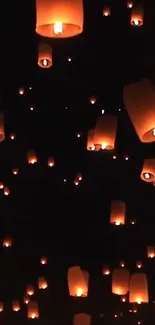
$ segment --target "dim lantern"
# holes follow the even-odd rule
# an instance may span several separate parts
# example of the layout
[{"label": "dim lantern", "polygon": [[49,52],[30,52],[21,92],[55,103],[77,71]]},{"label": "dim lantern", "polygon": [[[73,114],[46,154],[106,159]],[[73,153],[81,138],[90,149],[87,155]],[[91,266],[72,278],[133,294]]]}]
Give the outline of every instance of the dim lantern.
[{"label": "dim lantern", "polygon": [[103,16],[110,16],[111,12],[110,7],[107,7],[103,8]]},{"label": "dim lantern", "polygon": [[20,310],[20,308],[19,301],[17,300],[13,300],[12,305],[13,312],[14,311],[16,312]]},{"label": "dim lantern", "polygon": [[29,302],[27,306],[28,306],[28,318],[31,319],[35,319],[39,318],[39,312],[38,303],[34,301],[33,302]]},{"label": "dim lantern", "polygon": [[146,182],[151,183],[153,183],[155,180],[155,158],[147,158],[149,159],[145,159],[143,165],[141,173],[141,179]]},{"label": "dim lantern", "polygon": [[76,314],[75,316],[74,314],[73,321],[73,325],[90,325],[91,323],[91,316],[88,314]]},{"label": "dim lantern", "polygon": [[150,258],[154,258],[155,256],[155,247],[153,246],[148,246],[147,249],[147,257]]},{"label": "dim lantern", "polygon": [[133,6],[132,10],[131,11],[131,16],[130,21],[131,25],[135,26],[136,27],[142,26],[143,24],[143,15],[144,15],[143,11],[143,7],[141,6]]},{"label": "dim lantern", "polygon": [[4,123],[4,114],[1,110],[0,115],[0,142],[4,141],[5,140],[5,136]]},{"label": "dim lantern", "polygon": [[142,273],[134,273],[131,277],[130,281],[129,292],[129,302],[132,303],[136,303],[140,304],[143,303],[147,303],[149,302],[148,291],[148,287],[147,278],[146,274]]},{"label": "dim lantern", "polygon": [[31,149],[32,150],[29,150],[27,154],[28,164],[33,164],[37,163],[37,157],[35,151]]},{"label": "dim lantern", "polygon": [[129,271],[127,269],[123,268],[115,268],[112,274],[112,292],[113,294],[122,295],[126,295],[128,293],[129,289]]},{"label": "dim lantern", "polygon": [[117,226],[124,225],[125,223],[125,217],[126,211],[126,207],[124,202],[120,200],[113,200],[111,203],[110,221],[111,224],[113,224]]},{"label": "dim lantern", "polygon": [[68,269],[68,284],[69,292],[70,296],[79,297],[87,297],[88,293],[88,274],[84,273],[79,266],[73,266]]},{"label": "dim lantern", "polygon": [[38,65],[42,68],[50,68],[52,65],[52,51],[51,47],[48,44],[42,43],[39,45],[38,54]]},{"label": "dim lantern", "polygon": [[38,285],[39,289],[46,289],[48,287],[47,282],[43,276],[42,276],[38,278]]}]

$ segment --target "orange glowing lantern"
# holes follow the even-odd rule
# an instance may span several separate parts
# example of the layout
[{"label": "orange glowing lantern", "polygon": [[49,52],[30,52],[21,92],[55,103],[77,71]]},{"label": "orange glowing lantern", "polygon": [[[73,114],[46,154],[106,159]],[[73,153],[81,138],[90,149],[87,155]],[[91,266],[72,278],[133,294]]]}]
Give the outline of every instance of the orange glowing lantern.
[{"label": "orange glowing lantern", "polygon": [[29,164],[33,164],[37,163],[37,158],[36,154],[34,150],[29,150],[27,155],[28,163]]},{"label": "orange glowing lantern", "polygon": [[5,197],[6,196],[10,195],[10,190],[8,186],[5,186],[3,190],[4,192]]},{"label": "orange glowing lantern", "polygon": [[53,157],[49,157],[48,160],[48,165],[49,167],[53,167],[55,165],[55,161]]},{"label": "orange glowing lantern", "polygon": [[50,68],[52,65],[52,51],[51,47],[48,44],[42,43],[39,45],[38,58],[38,65],[42,68]]},{"label": "orange glowing lantern", "polygon": [[143,25],[143,15],[144,15],[143,11],[143,7],[141,6],[134,6],[132,9],[131,13],[130,24],[134,26],[138,27]]},{"label": "orange glowing lantern", "polygon": [[47,257],[43,256],[45,257],[41,257],[40,262],[42,265],[48,264],[47,263]]},{"label": "orange glowing lantern", "polygon": [[114,149],[115,143],[116,134],[117,124],[117,120],[115,116],[105,115],[103,115],[98,118],[94,131],[94,142],[95,150],[101,150],[99,149],[106,150],[110,150]]},{"label": "orange glowing lantern", "polygon": [[103,271],[103,275],[110,275],[110,268],[108,266],[104,266],[103,269],[102,273]]},{"label": "orange glowing lantern", "polygon": [[0,142],[4,141],[5,137],[4,124],[4,113],[2,112],[0,112]]},{"label": "orange glowing lantern", "polygon": [[39,277],[38,280],[38,285],[39,289],[46,289],[48,286],[47,282],[43,276],[41,277]]},{"label": "orange glowing lantern", "polygon": [[125,266],[125,262],[123,261],[124,260],[120,261],[120,266],[123,267]]},{"label": "orange glowing lantern", "polygon": [[128,293],[129,289],[129,271],[127,269],[121,268],[115,268],[112,274],[112,293],[119,295],[126,295]]},{"label": "orange glowing lantern", "polygon": [[15,134],[14,133],[10,133],[10,139],[13,140],[15,139]]},{"label": "orange glowing lantern", "polygon": [[26,295],[24,298],[24,303],[27,304],[30,302],[30,297]]},{"label": "orange glowing lantern", "polygon": [[87,150],[92,151],[96,150],[95,149],[94,142],[94,130],[92,129],[88,131],[87,142]]},{"label": "orange glowing lantern", "polygon": [[155,142],[155,117],[154,113],[155,105],[155,89],[151,83],[148,79],[145,79],[141,81],[124,87],[124,103],[128,112],[129,116],[134,127],[140,140],[145,143]]},{"label": "orange glowing lantern", "polygon": [[111,12],[111,11],[110,7],[105,7],[103,10],[103,16],[110,16]]},{"label": "orange glowing lantern", "polygon": [[153,258],[155,257],[155,250],[154,246],[148,246],[147,249],[147,257],[152,259]]},{"label": "orange glowing lantern", "polygon": [[0,182],[0,189],[3,189],[4,187],[4,186],[3,182]]},{"label": "orange glowing lantern", "polygon": [[3,302],[0,302],[0,312],[3,312],[4,308]]},{"label": "orange glowing lantern", "polygon": [[127,8],[131,9],[133,6],[133,1],[127,1]]},{"label": "orange glowing lantern", "polygon": [[139,259],[136,263],[136,267],[140,269],[141,267],[142,269],[142,261],[139,261]]},{"label": "orange glowing lantern", "polygon": [[92,105],[96,104],[97,100],[98,99],[94,96],[90,97],[89,101]]},{"label": "orange glowing lantern", "polygon": [[19,88],[18,93],[21,95],[25,94],[24,93],[24,88]]},{"label": "orange glowing lantern", "polygon": [[121,297],[121,300],[123,303],[127,301],[127,297],[126,296],[122,296],[124,297]]},{"label": "orange glowing lantern", "polygon": [[19,171],[18,172],[18,168],[14,168],[12,171],[13,174],[16,175],[17,175]]},{"label": "orange glowing lantern", "polygon": [[17,311],[16,312],[20,310],[20,308],[19,301],[17,300],[13,300],[12,305],[12,307],[13,311]]},{"label": "orange glowing lantern", "polygon": [[62,0],[56,1],[58,0],[36,0],[36,17],[37,15],[36,24],[36,32],[40,35],[45,37],[56,38],[65,38],[72,37],[79,34],[83,32],[83,0]]},{"label": "orange glowing lantern", "polygon": [[81,173],[79,173],[77,174],[77,178],[80,182],[82,179],[83,178]]},{"label": "orange glowing lantern", "polygon": [[30,296],[34,295],[34,293],[35,291],[33,286],[32,285],[28,285],[26,290],[26,294]]},{"label": "orange glowing lantern", "polygon": [[3,242],[3,247],[6,247],[7,248],[12,246],[12,239],[8,237],[4,239]]},{"label": "orange glowing lantern", "polygon": [[91,323],[91,316],[88,314],[78,314],[74,315],[73,321],[73,325],[90,325]]},{"label": "orange glowing lantern", "polygon": [[119,200],[115,200],[111,202],[111,208],[110,219],[110,223],[113,224],[117,226],[124,225],[125,223],[125,217],[126,211],[126,207],[124,202]]},{"label": "orange glowing lantern", "polygon": [[69,292],[70,296],[79,297],[87,297],[88,293],[88,281],[86,281],[86,273],[85,275],[79,266],[73,266],[68,269],[68,284]]},{"label": "orange glowing lantern", "polygon": [[140,304],[143,303],[147,303],[149,302],[148,291],[148,287],[147,278],[146,274],[142,273],[134,273],[131,277],[130,281],[129,296],[129,302],[132,303],[136,303]]},{"label": "orange glowing lantern", "polygon": [[34,301],[33,302],[29,302],[28,305],[28,318],[31,319],[35,319],[39,318],[39,312],[38,303]]},{"label": "orange glowing lantern", "polygon": [[144,160],[143,166],[141,174],[141,179],[146,182],[151,183],[153,183],[155,180],[155,158],[149,158]]}]

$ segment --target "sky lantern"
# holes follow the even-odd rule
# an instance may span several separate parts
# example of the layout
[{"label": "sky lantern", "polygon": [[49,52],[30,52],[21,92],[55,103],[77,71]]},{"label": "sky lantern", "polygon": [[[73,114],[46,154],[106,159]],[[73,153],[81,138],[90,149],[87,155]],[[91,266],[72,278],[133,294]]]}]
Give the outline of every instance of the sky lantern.
[{"label": "sky lantern", "polygon": [[86,279],[86,273],[85,275],[79,266],[73,266],[68,269],[68,284],[69,292],[70,296],[79,297],[87,297],[88,293],[88,279]]},{"label": "sky lantern", "polygon": [[3,312],[4,310],[4,306],[3,302],[0,302],[0,312]]},{"label": "sky lantern", "polygon": [[48,44],[42,43],[39,44],[38,55],[38,65],[42,68],[50,68],[52,65],[52,51],[51,47]]},{"label": "sky lantern", "polygon": [[110,223],[115,225],[117,226],[124,225],[125,223],[125,217],[126,211],[126,207],[124,202],[120,200],[113,200],[111,203],[111,208],[110,219]]},{"label": "sky lantern", "polygon": [[20,96],[21,95],[24,95],[24,88],[19,88],[18,92]]},{"label": "sky lantern", "polygon": [[116,134],[117,124],[117,119],[115,116],[109,115],[101,115],[97,120],[96,125],[94,131],[94,142],[95,150],[101,150],[99,149],[106,150],[110,150],[114,149],[115,143]]},{"label": "sky lantern", "polygon": [[146,182],[151,183],[153,183],[155,180],[155,158],[147,158],[149,159],[145,159],[143,165],[141,173],[141,179]]},{"label": "sky lantern", "polygon": [[39,318],[39,312],[38,303],[34,301],[30,302],[29,302],[27,306],[28,306],[28,318],[31,319],[35,319]]},{"label": "sky lantern", "polygon": [[73,325],[90,325],[91,323],[91,316],[88,314],[76,314],[75,316],[74,314],[73,321]]},{"label": "sky lantern", "polygon": [[133,1],[127,1],[127,8],[131,9],[133,6]]},{"label": "sky lantern", "polygon": [[136,7],[136,5],[132,7],[131,13],[130,24],[136,27],[142,26],[143,24],[143,15],[144,17],[143,7],[141,5],[137,5]]},{"label": "sky lantern", "polygon": [[4,122],[4,114],[1,110],[0,115],[0,142],[4,141],[5,137]]},{"label": "sky lantern", "polygon": [[55,165],[55,161],[53,157],[49,157],[48,160],[48,165],[49,167],[53,167]]},{"label": "sky lantern", "polygon": [[0,182],[0,189],[3,189],[4,187],[4,183],[2,182]]},{"label": "sky lantern", "polygon": [[8,186],[4,186],[4,187],[3,191],[5,196],[11,195],[10,194],[10,188]]},{"label": "sky lantern", "polygon": [[30,302],[30,297],[27,295],[25,295],[24,298],[24,303],[27,304]]},{"label": "sky lantern", "polygon": [[95,149],[94,140],[94,129],[90,129],[88,132],[87,139],[87,150],[92,151],[96,150]]},{"label": "sky lantern", "polygon": [[35,290],[34,289],[33,285],[28,285],[26,289],[26,294],[30,296],[34,295]]},{"label": "sky lantern", "polygon": [[127,269],[123,268],[115,268],[112,274],[112,293],[119,295],[126,295],[128,293],[129,289],[129,271]]},{"label": "sky lantern", "polygon": [[47,264],[47,257],[43,256],[42,258],[41,256],[40,263],[43,265]]},{"label": "sky lantern", "polygon": [[20,305],[18,300],[13,300],[12,305],[13,312],[14,311],[16,312],[20,310]]},{"label": "sky lantern", "polygon": [[40,35],[45,37],[54,38],[66,38],[75,36],[83,32],[83,19],[84,21],[83,12],[83,0],[36,0],[36,32]]},{"label": "sky lantern", "polygon": [[139,304],[144,303],[148,303],[149,301],[148,292],[148,288],[147,277],[145,273],[134,273],[131,277],[130,281],[129,292],[129,302],[132,303],[137,303]]},{"label": "sky lantern", "polygon": [[10,237],[6,237],[5,239],[4,237],[3,243],[3,247],[4,247],[8,248],[12,246],[12,239]]},{"label": "sky lantern", "polygon": [[155,257],[155,247],[153,246],[148,246],[147,249],[147,257],[152,259],[153,258]]},{"label": "sky lantern", "polygon": [[39,289],[46,289],[48,286],[47,282],[43,276],[42,276],[38,278],[38,285]]},{"label": "sky lantern", "polygon": [[111,15],[111,11],[110,7],[106,7],[104,8],[103,9],[103,16],[110,16]]},{"label": "sky lantern", "polygon": [[109,266],[104,266],[102,271],[103,275],[110,275],[111,272]]},{"label": "sky lantern", "polygon": [[29,150],[27,154],[28,164],[33,164],[37,163],[37,158],[36,154],[34,150]]},{"label": "sky lantern", "polygon": [[145,79],[141,81],[124,87],[124,103],[132,123],[139,138],[142,142],[147,143],[154,142],[155,140],[155,116],[154,112],[155,108],[155,88],[152,84],[149,79]]},{"label": "sky lantern", "polygon": [[142,261],[138,260],[136,263],[136,267],[140,269],[141,267],[142,269],[143,263],[142,265]]}]

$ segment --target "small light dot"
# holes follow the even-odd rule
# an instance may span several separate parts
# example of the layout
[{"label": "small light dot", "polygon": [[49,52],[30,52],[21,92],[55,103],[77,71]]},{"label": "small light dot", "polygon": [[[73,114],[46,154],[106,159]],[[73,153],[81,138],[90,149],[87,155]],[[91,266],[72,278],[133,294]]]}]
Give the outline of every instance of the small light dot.
[{"label": "small light dot", "polygon": [[72,60],[72,58],[70,57],[68,57],[68,62],[71,62]]},{"label": "small light dot", "polygon": [[101,112],[102,112],[102,116],[105,112],[105,111],[103,108]]}]

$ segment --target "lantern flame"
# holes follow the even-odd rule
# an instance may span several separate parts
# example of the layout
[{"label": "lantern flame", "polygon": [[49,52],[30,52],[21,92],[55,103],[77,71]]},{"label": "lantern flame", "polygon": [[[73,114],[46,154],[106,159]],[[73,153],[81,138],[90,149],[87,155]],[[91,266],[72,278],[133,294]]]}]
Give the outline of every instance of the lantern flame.
[{"label": "lantern flame", "polygon": [[56,34],[62,34],[63,32],[63,24],[60,22],[56,22],[58,23],[55,23],[53,27],[55,35]]}]

